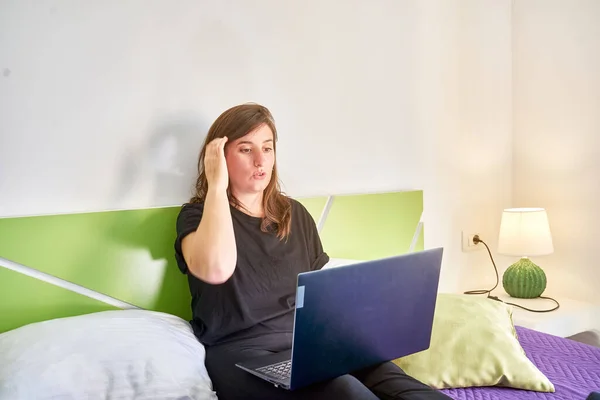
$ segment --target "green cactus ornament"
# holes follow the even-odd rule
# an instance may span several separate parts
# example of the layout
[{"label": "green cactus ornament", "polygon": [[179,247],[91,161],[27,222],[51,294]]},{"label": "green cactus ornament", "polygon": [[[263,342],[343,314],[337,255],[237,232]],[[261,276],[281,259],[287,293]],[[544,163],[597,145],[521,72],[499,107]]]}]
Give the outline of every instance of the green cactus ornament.
[{"label": "green cactus ornament", "polygon": [[504,273],[502,282],[505,290],[510,296],[517,298],[534,298],[538,297],[544,292],[547,283],[547,279],[544,271],[527,257],[523,257],[518,261],[510,266]]}]

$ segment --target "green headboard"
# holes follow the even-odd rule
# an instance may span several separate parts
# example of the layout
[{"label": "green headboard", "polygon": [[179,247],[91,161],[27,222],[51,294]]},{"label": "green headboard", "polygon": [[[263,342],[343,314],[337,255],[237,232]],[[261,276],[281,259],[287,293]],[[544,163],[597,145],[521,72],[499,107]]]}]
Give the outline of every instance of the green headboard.
[{"label": "green headboard", "polygon": [[[10,218],[0,218],[0,258],[6,259],[38,276],[28,276],[0,262],[0,333],[30,323],[50,319],[130,306],[174,314],[187,320],[191,318],[189,290],[186,277],[179,272],[174,257],[175,222],[180,206],[161,208]],[[420,190],[385,193],[299,198],[319,225],[325,251],[333,258],[356,259],[373,259],[407,252],[413,242],[415,250],[423,250],[423,232],[417,228],[423,211],[423,195]],[[95,298],[60,287],[60,282],[76,284],[82,293],[93,292],[100,294]],[[115,300],[95,299],[103,295]]]}]

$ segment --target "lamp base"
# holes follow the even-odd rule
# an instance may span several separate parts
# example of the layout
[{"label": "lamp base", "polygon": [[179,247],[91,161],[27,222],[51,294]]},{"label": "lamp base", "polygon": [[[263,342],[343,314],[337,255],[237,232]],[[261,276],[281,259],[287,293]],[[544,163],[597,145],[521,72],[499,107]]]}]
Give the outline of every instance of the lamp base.
[{"label": "lamp base", "polygon": [[518,261],[510,266],[504,273],[502,282],[505,290],[510,296],[517,298],[535,298],[540,296],[544,291],[546,287],[547,281],[544,271],[527,257],[523,257]]}]

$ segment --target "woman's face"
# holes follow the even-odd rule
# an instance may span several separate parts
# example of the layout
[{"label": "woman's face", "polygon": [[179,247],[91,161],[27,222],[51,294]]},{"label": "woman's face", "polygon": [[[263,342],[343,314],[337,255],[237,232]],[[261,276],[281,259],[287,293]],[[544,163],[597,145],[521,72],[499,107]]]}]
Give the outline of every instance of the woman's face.
[{"label": "woman's face", "polygon": [[226,161],[230,180],[230,187],[233,193],[237,195],[261,192],[265,189],[270,182],[275,161],[275,157],[273,137],[273,133],[268,125],[264,124],[242,137],[226,145],[225,152]]}]

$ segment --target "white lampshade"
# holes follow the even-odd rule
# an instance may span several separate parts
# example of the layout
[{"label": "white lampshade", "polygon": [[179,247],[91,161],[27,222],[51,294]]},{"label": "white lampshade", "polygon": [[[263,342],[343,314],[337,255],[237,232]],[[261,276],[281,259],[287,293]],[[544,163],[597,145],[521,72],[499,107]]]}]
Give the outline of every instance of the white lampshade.
[{"label": "white lampshade", "polygon": [[554,251],[552,238],[548,220],[546,210],[542,208],[512,208],[503,210],[499,236],[498,249],[499,254],[523,257],[538,256],[550,254]]}]

